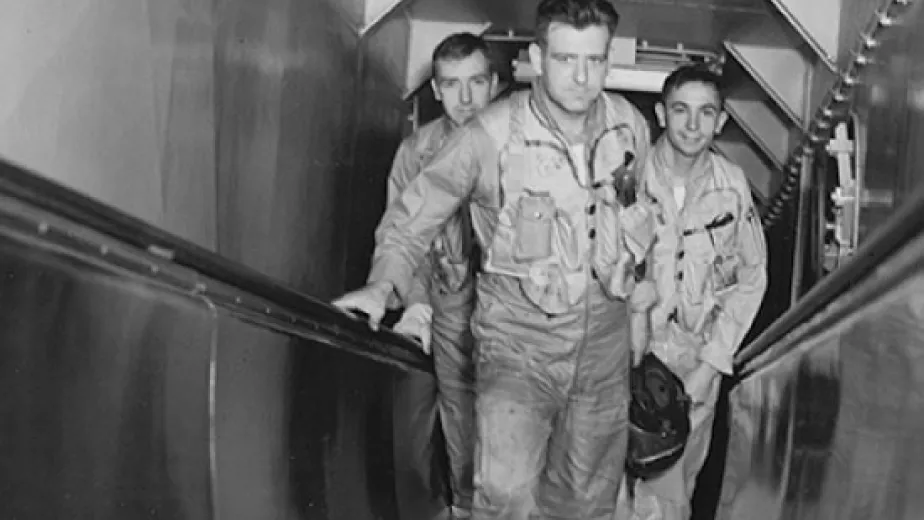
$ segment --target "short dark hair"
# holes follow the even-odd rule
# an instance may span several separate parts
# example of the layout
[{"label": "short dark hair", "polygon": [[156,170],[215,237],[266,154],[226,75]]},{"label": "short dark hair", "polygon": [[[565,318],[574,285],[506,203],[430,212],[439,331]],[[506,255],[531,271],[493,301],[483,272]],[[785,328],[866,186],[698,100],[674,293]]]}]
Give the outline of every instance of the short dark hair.
[{"label": "short dark hair", "polygon": [[480,51],[487,60],[490,72],[494,72],[494,67],[492,57],[487,42],[481,37],[467,32],[453,33],[444,39],[437,45],[432,54],[431,64],[433,77],[437,77],[437,61],[452,61],[464,59]]},{"label": "short dark hair", "polygon": [[662,102],[666,102],[668,96],[681,87],[689,83],[701,83],[712,86],[716,91],[719,98],[720,106],[724,108],[725,96],[725,90],[724,81],[721,75],[716,72],[711,65],[704,63],[696,63],[694,64],[684,65],[674,70],[665,80],[662,89],[661,96]]},{"label": "short dark hair", "polygon": [[602,25],[607,27],[610,37],[614,36],[619,20],[619,16],[613,5],[607,0],[542,0],[537,9],[536,15],[535,32],[536,39],[539,44],[544,46],[547,42],[549,26],[554,22],[566,24],[580,30],[590,26]]}]

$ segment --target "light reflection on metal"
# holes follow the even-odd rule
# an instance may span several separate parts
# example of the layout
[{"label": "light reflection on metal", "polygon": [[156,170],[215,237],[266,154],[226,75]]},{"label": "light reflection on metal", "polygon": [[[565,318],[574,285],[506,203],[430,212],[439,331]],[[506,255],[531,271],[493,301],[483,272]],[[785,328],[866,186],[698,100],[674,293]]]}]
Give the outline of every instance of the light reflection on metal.
[{"label": "light reflection on metal", "polygon": [[872,58],[868,55],[864,53],[860,52],[861,53],[855,53],[854,58],[854,64],[859,67],[866,66],[872,62]]},{"label": "light reflection on metal", "polygon": [[[830,129],[834,112],[833,106],[842,104],[850,99],[854,87],[859,81],[860,69],[872,62],[875,58],[872,51],[879,48],[881,32],[897,24],[902,13],[895,6],[903,7],[910,4],[910,0],[891,0],[880,10],[876,12],[864,30],[860,31],[857,49],[854,53],[855,58],[847,68],[840,73],[840,77],[822,101],[821,106],[800,142],[793,150],[789,163],[801,164],[803,155],[810,158],[814,153],[813,145],[817,145],[832,139],[829,133],[822,137],[817,133],[817,129]],[[764,217],[765,227],[769,227],[776,223],[778,215],[771,212]],[[798,175],[798,170],[792,166],[788,168],[790,176]],[[790,200],[782,192],[777,195],[776,200]]]},{"label": "light reflection on metal", "polygon": [[[877,14],[877,22],[880,27],[884,28],[893,26],[895,22],[895,18],[890,16],[887,10],[881,12]],[[894,2],[897,4],[899,2]]]},{"label": "light reflection on metal", "polygon": [[909,203],[909,210],[897,215],[904,226],[890,227],[882,242],[858,253],[857,260],[849,264],[851,271],[814,290],[813,299],[793,310],[738,354],[735,370],[742,382],[730,394],[730,431],[722,492],[716,520],[751,519],[869,518],[912,519],[924,506],[924,496],[920,492],[924,454],[916,448],[924,428],[921,399],[908,398],[909,390],[920,387],[924,366],[918,349],[924,329],[920,325],[920,296],[924,283],[921,260],[924,248],[919,232],[921,205]]},{"label": "light reflection on metal", "polygon": [[861,37],[863,43],[863,47],[867,49],[876,49],[879,45],[879,41],[874,38],[871,34],[862,34]]}]

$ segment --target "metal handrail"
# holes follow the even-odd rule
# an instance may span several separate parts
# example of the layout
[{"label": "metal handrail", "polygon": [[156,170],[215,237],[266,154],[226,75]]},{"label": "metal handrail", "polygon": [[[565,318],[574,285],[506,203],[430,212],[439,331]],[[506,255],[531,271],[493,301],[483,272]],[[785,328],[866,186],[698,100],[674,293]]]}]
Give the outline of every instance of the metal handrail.
[{"label": "metal handrail", "polygon": [[401,368],[432,372],[432,360],[422,354],[414,342],[386,329],[374,332],[362,321],[337,309],[330,304],[297,291],[257,272],[48,179],[0,159],[0,197],[8,201],[1,210],[4,225],[25,229],[83,252],[92,251],[99,257],[123,268],[129,268],[152,281],[209,299],[217,306],[253,324],[350,352],[366,358]]},{"label": "metal handrail", "polygon": [[747,366],[760,356],[762,365],[770,362],[771,358],[777,358],[785,353],[782,349],[772,355],[767,354],[787,335],[816,316],[839,297],[845,294],[873,272],[881,263],[910,241],[924,234],[924,186],[921,186],[890,218],[879,231],[860,247],[851,259],[823,279],[800,300],[737,354],[735,361],[736,372],[751,371],[755,368]]}]

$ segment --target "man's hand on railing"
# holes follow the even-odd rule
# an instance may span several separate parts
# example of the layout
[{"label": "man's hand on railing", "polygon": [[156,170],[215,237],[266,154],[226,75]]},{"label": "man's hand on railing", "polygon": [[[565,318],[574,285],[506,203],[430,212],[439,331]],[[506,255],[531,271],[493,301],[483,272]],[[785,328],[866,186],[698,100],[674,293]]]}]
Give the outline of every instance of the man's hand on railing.
[{"label": "man's hand on railing", "polygon": [[390,283],[380,282],[367,285],[360,289],[351,292],[333,301],[333,305],[347,312],[355,314],[366,314],[369,326],[373,331],[377,331],[385,312],[388,299],[393,289]]},{"label": "man's hand on railing", "polygon": [[431,353],[431,335],[432,307],[426,304],[416,303],[407,308],[403,314],[400,320],[392,329],[397,333],[408,336],[420,342],[423,352],[427,354]]}]

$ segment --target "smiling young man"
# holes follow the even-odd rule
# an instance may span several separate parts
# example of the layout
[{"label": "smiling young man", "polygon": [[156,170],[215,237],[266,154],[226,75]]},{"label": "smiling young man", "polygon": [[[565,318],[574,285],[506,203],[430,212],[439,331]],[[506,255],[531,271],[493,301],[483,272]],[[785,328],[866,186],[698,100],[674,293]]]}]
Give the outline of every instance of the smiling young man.
[{"label": "smiling young man", "polygon": [[388,225],[380,228],[369,285],[335,301],[340,308],[364,311],[377,328],[390,295],[410,292],[415,271],[444,223],[461,207],[469,208],[477,241],[483,252],[483,266],[477,282],[477,307],[471,323],[476,342],[476,440],[474,518],[609,519],[613,512],[626,451],[629,359],[627,306],[632,268],[619,231],[627,211],[617,200],[613,178],[633,173],[649,148],[649,130],[643,116],[623,97],[602,93],[609,67],[608,54],[619,16],[607,0],[543,0],[537,8],[536,41],[528,50],[539,75],[532,88],[491,105],[454,134],[387,211]]},{"label": "smiling young man", "polygon": [[637,482],[634,519],[655,520],[682,520],[690,517],[690,503],[696,478],[707,456],[721,374],[732,374],[732,359],[758,311],[767,285],[765,240],[760,222],[753,205],[748,181],[742,169],[710,149],[727,120],[719,77],[705,65],[691,65],[679,68],[666,79],[662,92],[662,102],[655,106],[658,121],[664,131],[645,161],[639,202],[652,210],[657,224],[650,268],[658,299],[650,314],[651,338],[648,347],[683,380],[693,403],[691,414],[692,429],[682,459],[667,473],[653,480]]},{"label": "smiling young man", "polygon": [[[472,505],[475,425],[474,420],[475,399],[473,345],[470,323],[475,301],[474,274],[478,254],[469,214],[463,207],[450,218],[431,246],[427,259],[421,263],[410,290],[402,299],[405,311],[393,330],[419,339],[425,352],[433,353],[436,382],[425,375],[411,374],[399,379],[396,394],[396,407],[403,408],[412,419],[413,435],[406,438],[396,434],[396,471],[405,469],[416,474],[417,485],[432,493],[433,479],[430,473],[433,450],[431,439],[438,409],[448,456],[453,518],[468,518]],[[455,33],[442,40],[433,51],[431,87],[444,112],[443,116],[423,126],[402,142],[396,154],[389,178],[387,200],[392,204],[442,146],[452,131],[469,121],[476,113],[486,107],[496,93],[498,81],[486,42],[481,37],[468,33]],[[390,222],[386,211],[376,236],[388,229]],[[414,495],[422,490],[399,490],[399,497]],[[423,511],[404,511],[421,519],[431,513]]]}]

